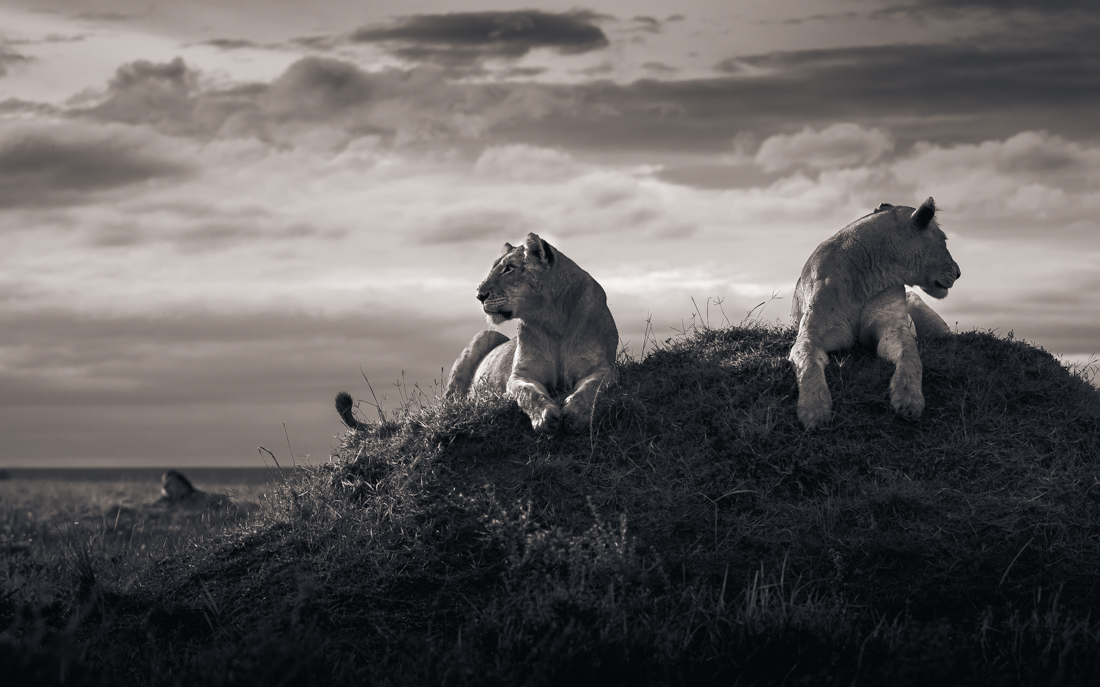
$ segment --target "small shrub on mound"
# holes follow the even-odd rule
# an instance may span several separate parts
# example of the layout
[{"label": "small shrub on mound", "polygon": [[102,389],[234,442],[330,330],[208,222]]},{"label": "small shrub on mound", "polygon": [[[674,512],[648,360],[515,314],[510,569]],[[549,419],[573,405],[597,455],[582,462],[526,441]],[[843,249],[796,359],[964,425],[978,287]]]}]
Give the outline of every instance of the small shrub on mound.
[{"label": "small shrub on mound", "polygon": [[[304,684],[855,684],[1080,684],[1100,676],[1100,487],[1100,400],[1095,389],[1038,348],[988,334],[970,333],[921,343],[927,408],[919,422],[900,419],[888,405],[890,364],[859,348],[836,357],[826,370],[835,405],[835,421],[820,431],[804,433],[795,415],[797,388],[786,357],[795,333],[789,328],[755,325],[697,331],[621,367],[621,383],[598,398],[590,432],[538,437],[516,405],[503,397],[439,403],[343,436],[329,463],[294,474],[267,507],[194,549],[182,549],[128,588],[108,589],[112,602],[55,634],[58,652],[80,645],[86,674],[114,683],[253,682],[258,679]],[[1,645],[32,641],[29,622],[16,619]]]}]

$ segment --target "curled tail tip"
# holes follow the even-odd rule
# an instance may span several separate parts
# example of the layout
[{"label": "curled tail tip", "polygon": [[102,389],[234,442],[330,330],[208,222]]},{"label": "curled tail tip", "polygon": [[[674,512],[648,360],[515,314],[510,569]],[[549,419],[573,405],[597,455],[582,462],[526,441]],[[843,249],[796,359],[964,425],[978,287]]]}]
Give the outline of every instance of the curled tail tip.
[{"label": "curled tail tip", "polygon": [[352,397],[346,392],[341,391],[335,396],[335,408],[345,425],[354,430],[365,429],[367,425],[356,420],[353,413],[352,408],[354,403]]}]

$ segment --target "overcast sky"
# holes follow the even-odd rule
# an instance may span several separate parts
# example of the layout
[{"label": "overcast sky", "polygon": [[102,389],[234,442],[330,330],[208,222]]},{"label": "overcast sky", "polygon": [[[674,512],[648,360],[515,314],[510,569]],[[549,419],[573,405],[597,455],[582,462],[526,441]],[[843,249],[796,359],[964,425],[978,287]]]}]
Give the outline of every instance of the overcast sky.
[{"label": "overcast sky", "polygon": [[246,0],[175,3],[115,1],[0,0],[0,467],[62,465],[259,465],[258,444],[290,462],[284,424],[297,461],[323,462],[342,427],[331,405],[335,391],[371,398],[360,369],[392,405],[397,380],[429,390],[484,322],[474,290],[503,244],[536,231],[602,283],[625,345],[639,353],[648,316],[662,339],[710,302],[711,324],[740,318],[764,301],[763,319],[788,321],[792,284],[815,245],[882,202],[914,206],[932,195],[963,277],[936,309],[958,329],[1009,332],[1075,362],[1100,352],[1100,12],[1092,0],[860,0],[736,2],[368,2]]}]

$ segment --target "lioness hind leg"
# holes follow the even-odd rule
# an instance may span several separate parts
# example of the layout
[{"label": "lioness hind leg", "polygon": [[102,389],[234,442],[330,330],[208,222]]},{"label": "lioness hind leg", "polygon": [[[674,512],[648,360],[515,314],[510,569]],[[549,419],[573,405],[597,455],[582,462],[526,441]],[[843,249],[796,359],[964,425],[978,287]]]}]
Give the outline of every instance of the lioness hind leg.
[{"label": "lioness hind leg", "polygon": [[952,334],[951,329],[938,313],[930,307],[915,293],[911,291],[906,293],[906,304],[908,315],[912,320],[917,336],[923,338],[948,335]]},{"label": "lioness hind leg", "polygon": [[802,327],[789,355],[789,359],[793,365],[799,390],[797,410],[798,417],[807,431],[828,422],[831,418],[831,395],[827,386],[824,370],[827,359],[826,351],[812,341]]},{"label": "lioness hind leg", "polygon": [[497,331],[486,330],[478,333],[465,348],[455,362],[444,393],[444,398],[451,398],[464,396],[468,394],[480,363],[492,350],[508,341],[508,337]]},{"label": "lioness hind leg", "polygon": [[925,405],[922,389],[922,379],[923,369],[915,339],[908,326],[906,301],[902,296],[891,292],[871,300],[864,311],[861,339],[864,345],[875,345],[878,356],[894,362],[895,368],[889,387],[892,408],[902,416],[913,421],[921,415]]}]

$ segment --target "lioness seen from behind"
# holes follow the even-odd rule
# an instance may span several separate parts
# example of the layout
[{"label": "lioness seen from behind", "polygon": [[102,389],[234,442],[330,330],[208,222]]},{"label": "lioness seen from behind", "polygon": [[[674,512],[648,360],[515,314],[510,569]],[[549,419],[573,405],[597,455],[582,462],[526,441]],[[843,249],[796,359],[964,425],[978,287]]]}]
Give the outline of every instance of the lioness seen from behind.
[{"label": "lioness seen from behind", "polygon": [[827,353],[848,348],[858,341],[897,365],[889,386],[892,407],[905,418],[917,419],[925,407],[921,381],[923,368],[909,323],[911,318],[918,337],[951,333],[945,322],[914,293],[906,294],[905,285],[917,286],[936,299],[944,298],[961,272],[947,249],[945,236],[935,220],[935,203],[930,197],[917,209],[883,203],[875,212],[856,221],[819,245],[807,261],[795,288],[792,317],[799,329],[789,357],[794,367],[799,390],[797,415],[807,430],[827,422],[831,416],[831,398],[824,375]]},{"label": "lioness seen from behind", "polygon": [[[530,419],[535,432],[548,433],[563,425],[570,430],[584,429],[590,423],[593,404],[600,389],[614,381],[618,333],[602,288],[586,271],[532,232],[520,247],[505,243],[502,253],[476,291],[488,321],[496,325],[513,318],[519,322],[516,337],[512,339],[497,331],[487,330],[478,333],[455,361],[443,398],[473,396],[487,391],[502,393],[514,398]],[[343,392],[336,397],[336,408],[349,428],[364,427],[352,416],[352,398]],[[554,398],[566,395],[560,405]]]}]

